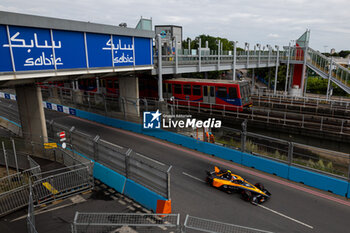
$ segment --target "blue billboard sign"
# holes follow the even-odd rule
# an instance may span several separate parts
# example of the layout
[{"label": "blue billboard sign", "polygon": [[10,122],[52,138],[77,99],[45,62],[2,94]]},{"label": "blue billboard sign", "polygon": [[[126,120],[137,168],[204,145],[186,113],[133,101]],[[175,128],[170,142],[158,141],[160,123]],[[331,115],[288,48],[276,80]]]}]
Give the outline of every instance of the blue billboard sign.
[{"label": "blue billboard sign", "polygon": [[0,56],[2,61],[0,64],[0,72],[44,70],[83,69],[113,67],[145,65],[152,65],[152,38],[147,38],[91,33],[86,33],[82,32],[44,29],[15,26],[8,26],[0,25]]}]

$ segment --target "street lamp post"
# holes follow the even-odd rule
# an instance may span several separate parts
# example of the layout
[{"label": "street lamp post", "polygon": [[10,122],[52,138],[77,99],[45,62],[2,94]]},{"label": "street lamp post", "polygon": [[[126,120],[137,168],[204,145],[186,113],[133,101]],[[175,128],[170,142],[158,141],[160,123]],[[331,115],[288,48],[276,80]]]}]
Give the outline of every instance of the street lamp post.
[{"label": "street lamp post", "polygon": [[245,48],[247,56],[247,62],[246,67],[248,70],[249,62],[249,43],[245,42]]},{"label": "street lamp post", "polygon": [[276,95],[277,89],[277,78],[278,74],[279,58],[279,46],[277,45],[274,47],[277,49],[277,53],[276,66],[275,75],[274,90],[274,95]]},{"label": "street lamp post", "polygon": [[234,49],[233,52],[233,80],[236,80],[236,63],[237,49],[237,45],[238,41],[234,41],[233,44]]}]

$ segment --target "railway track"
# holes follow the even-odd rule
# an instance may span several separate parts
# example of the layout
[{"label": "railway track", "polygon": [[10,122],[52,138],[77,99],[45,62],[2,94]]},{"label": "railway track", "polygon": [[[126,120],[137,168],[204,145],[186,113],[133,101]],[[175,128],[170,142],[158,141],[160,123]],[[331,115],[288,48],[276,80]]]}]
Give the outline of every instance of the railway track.
[{"label": "railway track", "polygon": [[246,119],[254,122],[258,122],[268,124],[301,129],[308,129],[325,133],[348,135],[350,136],[350,119],[344,119],[335,117],[315,115],[311,114],[305,114],[294,112],[282,111],[265,108],[253,107],[250,111],[242,112],[237,112],[227,111],[215,109],[201,109],[197,107],[193,106],[184,106],[178,105],[175,110],[182,113],[190,114],[194,116],[209,117],[207,116],[215,117],[228,120],[242,120]]},{"label": "railway track", "polygon": [[350,102],[345,102],[335,101],[329,102],[316,100],[312,101],[305,101],[305,99],[280,98],[266,96],[253,96],[253,106],[259,107],[263,107],[281,111],[292,112],[306,114],[311,114],[319,116],[338,118],[346,119],[350,119]]}]

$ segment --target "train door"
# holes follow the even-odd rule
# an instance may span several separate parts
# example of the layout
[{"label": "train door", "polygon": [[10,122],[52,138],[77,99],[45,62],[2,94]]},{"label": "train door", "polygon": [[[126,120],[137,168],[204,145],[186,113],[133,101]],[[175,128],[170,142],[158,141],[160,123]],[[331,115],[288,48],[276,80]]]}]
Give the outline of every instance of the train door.
[{"label": "train door", "polygon": [[169,83],[163,83],[163,97],[166,99],[168,99],[172,97],[172,85]]},{"label": "train door", "polygon": [[215,87],[213,86],[209,86],[209,103],[214,104],[216,104],[215,89]]},{"label": "train door", "polygon": [[203,102],[206,103],[210,103],[214,104],[216,103],[215,94],[215,87],[213,86],[203,86]]}]

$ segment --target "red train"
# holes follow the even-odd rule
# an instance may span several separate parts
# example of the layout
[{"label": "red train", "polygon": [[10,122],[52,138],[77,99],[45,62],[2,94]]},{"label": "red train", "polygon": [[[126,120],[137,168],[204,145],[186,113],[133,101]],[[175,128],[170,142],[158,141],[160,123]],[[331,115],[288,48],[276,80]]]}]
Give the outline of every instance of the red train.
[{"label": "red train", "polygon": [[252,105],[252,101],[250,95],[249,83],[245,81],[219,80],[198,79],[178,78],[176,79],[171,79],[163,81],[163,90],[164,98],[169,98],[174,97],[180,105],[188,105],[188,100],[191,106],[198,106],[199,102],[201,107],[207,108],[212,107],[212,108],[229,110],[234,111],[243,111],[243,109],[248,108]]}]

